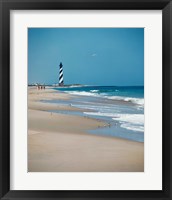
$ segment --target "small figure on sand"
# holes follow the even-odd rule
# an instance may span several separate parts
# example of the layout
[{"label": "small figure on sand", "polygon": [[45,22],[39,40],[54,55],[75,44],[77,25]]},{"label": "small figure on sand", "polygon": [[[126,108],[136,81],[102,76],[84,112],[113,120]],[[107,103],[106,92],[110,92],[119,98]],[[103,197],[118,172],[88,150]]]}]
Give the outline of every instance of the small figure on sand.
[{"label": "small figure on sand", "polygon": [[38,91],[39,89],[40,91],[40,86],[39,85],[36,86]]},{"label": "small figure on sand", "polygon": [[38,85],[36,86],[37,90],[41,90],[44,89],[45,91],[45,85]]}]

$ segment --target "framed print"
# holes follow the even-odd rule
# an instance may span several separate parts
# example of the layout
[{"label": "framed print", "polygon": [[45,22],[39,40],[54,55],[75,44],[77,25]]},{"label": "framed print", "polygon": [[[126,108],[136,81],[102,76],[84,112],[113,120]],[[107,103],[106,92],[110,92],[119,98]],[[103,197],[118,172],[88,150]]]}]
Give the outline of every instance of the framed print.
[{"label": "framed print", "polygon": [[18,198],[27,199],[76,198],[85,199],[107,198],[122,199],[128,198],[147,199],[155,198],[164,199],[171,199],[171,170],[170,166],[171,158],[170,116],[171,72],[171,1],[115,1],[68,1],[62,2],[57,0],[51,1],[43,0],[5,1],[1,0],[1,39],[2,43],[1,54],[1,154],[0,170],[1,174],[1,199],[8,199]]}]

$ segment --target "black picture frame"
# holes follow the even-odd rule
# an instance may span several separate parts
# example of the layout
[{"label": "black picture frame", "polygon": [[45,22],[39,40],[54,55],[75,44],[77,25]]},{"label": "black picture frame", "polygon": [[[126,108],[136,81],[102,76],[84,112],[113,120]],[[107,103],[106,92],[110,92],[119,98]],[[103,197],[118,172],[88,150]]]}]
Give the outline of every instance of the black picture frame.
[{"label": "black picture frame", "polygon": [[[172,94],[172,78],[172,22],[172,0],[91,0],[85,0],[81,1],[77,0],[6,0],[0,0],[0,41],[1,45],[0,52],[0,128],[0,195],[1,199],[53,199],[51,198],[58,199],[106,199],[110,198],[117,199],[153,199],[165,200],[172,199],[172,148],[169,146],[172,145],[171,128],[171,122],[172,106],[171,102]],[[162,131],[163,141],[163,177],[162,190],[123,191],[111,191],[113,190],[105,191],[86,191],[88,190],[80,191],[48,191],[14,190],[10,190],[10,10],[62,10],[64,9],[68,10],[70,9],[83,10],[87,9],[94,10],[119,10],[117,9],[126,10],[162,10],[163,22],[163,72],[162,76],[163,82],[163,105],[162,119],[163,127]]]}]

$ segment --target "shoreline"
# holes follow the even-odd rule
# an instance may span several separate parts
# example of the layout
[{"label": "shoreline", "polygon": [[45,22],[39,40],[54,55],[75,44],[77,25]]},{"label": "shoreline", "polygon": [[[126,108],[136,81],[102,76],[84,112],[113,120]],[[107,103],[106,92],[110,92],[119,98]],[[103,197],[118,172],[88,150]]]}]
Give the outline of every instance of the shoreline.
[{"label": "shoreline", "polygon": [[63,106],[54,104],[41,102],[41,100],[62,99],[66,100],[75,96],[52,90],[54,89],[49,88],[39,91],[33,87],[28,89],[28,164],[28,172],[71,172],[75,171],[80,172],[116,172],[123,171],[127,172],[131,171],[140,172],[144,172],[144,144],[142,143],[106,136],[93,135],[86,132],[87,131],[108,125],[104,122],[93,118],[77,116],[47,112],[50,110],[62,110],[85,111],[85,110],[68,106],[67,105]]}]

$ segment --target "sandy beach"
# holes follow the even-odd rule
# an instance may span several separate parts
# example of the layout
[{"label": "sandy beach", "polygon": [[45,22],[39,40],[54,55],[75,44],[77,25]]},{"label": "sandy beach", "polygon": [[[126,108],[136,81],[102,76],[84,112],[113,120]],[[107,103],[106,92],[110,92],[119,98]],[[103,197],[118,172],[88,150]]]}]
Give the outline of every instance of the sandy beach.
[{"label": "sandy beach", "polygon": [[100,136],[87,133],[88,130],[97,129],[101,127],[107,126],[106,122],[91,118],[50,112],[50,110],[81,110],[81,109],[72,107],[69,105],[64,106],[56,104],[42,102],[42,100],[63,99],[76,98],[74,96],[55,91],[51,88],[47,88],[44,90],[37,90],[36,87],[29,87],[28,90],[28,172],[144,172],[144,143],[112,137]]}]

